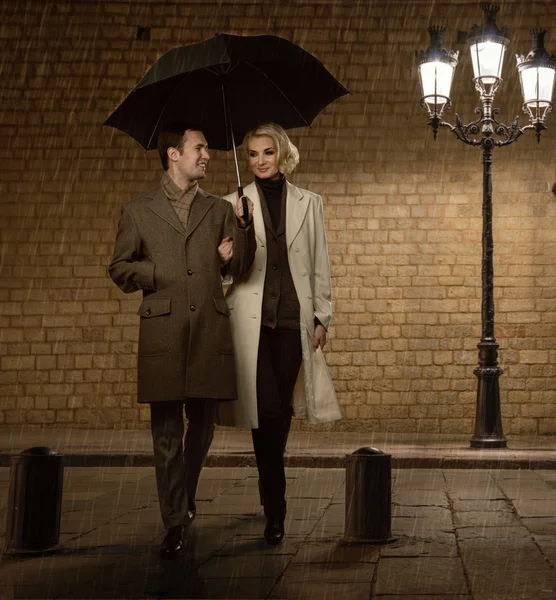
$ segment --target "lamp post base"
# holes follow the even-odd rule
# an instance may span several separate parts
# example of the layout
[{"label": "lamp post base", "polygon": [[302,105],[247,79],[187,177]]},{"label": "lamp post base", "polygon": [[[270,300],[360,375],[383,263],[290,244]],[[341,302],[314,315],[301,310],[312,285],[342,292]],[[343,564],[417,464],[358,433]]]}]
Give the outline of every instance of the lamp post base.
[{"label": "lamp post base", "polygon": [[473,438],[470,442],[470,447],[473,448],[486,449],[507,448],[507,441],[505,437],[500,438],[498,437],[484,437],[482,438]]},{"label": "lamp post base", "polygon": [[473,371],[478,379],[475,432],[470,444],[472,448],[507,448],[507,441],[503,433],[500,405],[499,376],[504,372],[497,366],[496,353],[498,346],[495,341],[483,342],[478,344],[480,352],[480,365]]}]

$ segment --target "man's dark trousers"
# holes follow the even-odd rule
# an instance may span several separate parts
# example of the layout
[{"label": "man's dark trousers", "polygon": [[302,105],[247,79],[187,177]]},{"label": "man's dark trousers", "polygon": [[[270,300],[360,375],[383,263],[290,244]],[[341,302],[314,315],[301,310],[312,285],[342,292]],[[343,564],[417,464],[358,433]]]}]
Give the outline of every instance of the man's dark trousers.
[{"label": "man's dark trousers", "polygon": [[[161,515],[166,529],[184,524],[187,510],[195,510],[195,496],[200,474],[205,462],[214,435],[214,424],[218,401],[214,399],[192,398],[185,401],[172,401],[151,403],[151,425],[155,462],[155,470]],[[184,441],[184,407],[186,416],[189,421]]]}]

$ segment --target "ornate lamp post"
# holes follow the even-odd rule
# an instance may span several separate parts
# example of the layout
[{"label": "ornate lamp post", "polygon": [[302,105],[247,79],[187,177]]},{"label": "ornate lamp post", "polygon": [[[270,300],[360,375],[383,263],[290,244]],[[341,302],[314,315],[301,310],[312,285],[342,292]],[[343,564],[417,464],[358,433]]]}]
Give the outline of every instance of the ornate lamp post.
[{"label": "ornate lamp post", "polygon": [[525,56],[516,56],[524,101],[523,109],[530,117],[530,124],[520,128],[517,116],[509,127],[497,120],[499,109],[493,107],[494,96],[502,82],[501,75],[505,51],[509,41],[506,28],[497,28],[496,17],[499,7],[494,5],[483,5],[485,25],[472,27],[467,43],[473,64],[475,89],[479,92],[481,106],[474,109],[480,118],[465,125],[457,113],[455,126],[443,120],[443,112],[451,106],[450,93],[452,79],[458,60],[458,52],[446,50],[442,44],[443,27],[430,27],[431,45],[426,51],[416,52],[416,59],[422,92],[421,104],[427,111],[435,140],[439,127],[447,127],[464,143],[481,148],[483,152],[482,259],[482,336],[478,345],[480,362],[474,372],[478,379],[475,427],[471,448],[504,448],[507,444],[502,427],[500,408],[499,377],[503,371],[498,365],[498,346],[494,334],[494,294],[492,215],[492,187],[491,170],[493,149],[513,144],[526,130],[535,130],[538,142],[547,117],[553,107],[552,100],[556,70],[556,56],[552,56],[544,49],[544,30],[533,30],[533,49]]}]

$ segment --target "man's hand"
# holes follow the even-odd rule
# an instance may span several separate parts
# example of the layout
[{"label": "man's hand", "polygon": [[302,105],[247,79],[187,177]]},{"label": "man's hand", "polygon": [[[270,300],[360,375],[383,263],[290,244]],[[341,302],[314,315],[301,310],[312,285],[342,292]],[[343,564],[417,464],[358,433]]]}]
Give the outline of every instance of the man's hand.
[{"label": "man's hand", "polygon": [[218,253],[221,265],[224,266],[228,264],[231,260],[233,255],[233,239],[225,236],[218,247]]},{"label": "man's hand", "polygon": [[247,196],[242,196],[246,198],[248,206],[248,219],[247,224],[243,218],[243,202],[236,191],[236,197],[235,214],[239,221],[241,227],[245,227],[251,222],[253,213],[253,206],[254,206],[252,202]]},{"label": "man's hand", "polygon": [[323,325],[320,324],[315,327],[314,334],[313,346],[315,350],[320,346],[322,350],[327,342],[327,334],[326,330]]}]

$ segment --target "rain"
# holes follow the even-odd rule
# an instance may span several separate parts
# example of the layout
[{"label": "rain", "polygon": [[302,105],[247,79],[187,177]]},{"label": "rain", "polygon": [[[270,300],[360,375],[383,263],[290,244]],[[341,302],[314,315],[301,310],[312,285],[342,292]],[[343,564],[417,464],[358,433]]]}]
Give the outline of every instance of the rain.
[{"label": "rain", "polygon": [[[0,109],[2,211],[0,215],[0,599],[187,598],[457,600],[553,600],[556,594],[556,116],[547,110],[543,127],[527,128],[513,143],[492,148],[492,217],[483,219],[483,149],[457,139],[456,122],[481,124],[481,101],[467,44],[469,32],[484,21],[480,2],[466,0],[117,0],[1,0]],[[342,415],[341,420],[316,425],[294,416],[285,452],[287,509],[284,541],[272,546],[262,537],[266,522],[250,430],[218,426],[197,488],[195,520],[184,530],[184,552],[172,560],[160,560],[159,548],[165,536],[155,478],[150,406],[136,403],[141,293],[124,294],[108,276],[122,206],[156,186],[162,175],[159,156],[118,129],[102,125],[163,55],[171,49],[209,40],[219,33],[237,36],[276,35],[297,45],[318,59],[349,93],[329,102],[308,125],[287,130],[301,160],[287,181],[322,197],[332,288],[332,319],[324,352]],[[492,104],[495,125],[529,126],[515,55],[526,58],[532,46],[531,30],[545,28],[549,64],[556,52],[556,4],[540,0],[504,0],[495,19],[508,29],[501,83]],[[435,139],[422,96],[415,54],[429,49],[429,26],[443,26],[443,48],[459,52],[449,96]],[[494,324],[499,374],[484,376],[484,396],[478,404],[478,347],[482,334],[482,234],[486,221],[492,223]],[[208,139],[210,162],[201,187],[220,198],[237,190],[234,152],[214,148]],[[244,186],[254,179],[241,140],[237,138],[239,175]],[[27,508],[37,511],[45,528],[24,529]],[[380,472],[376,455],[349,456],[362,448],[377,448],[388,465]],[[48,447],[56,454],[26,458],[22,451]],[[39,549],[22,547],[34,535],[50,540]],[[262,112],[271,95],[248,99]],[[490,382],[499,379],[499,413]],[[490,428],[498,416],[501,422],[488,448]],[[32,462],[43,476],[24,478]],[[508,129],[491,137],[506,140]],[[210,378],[223,379],[215,368]]]}]

